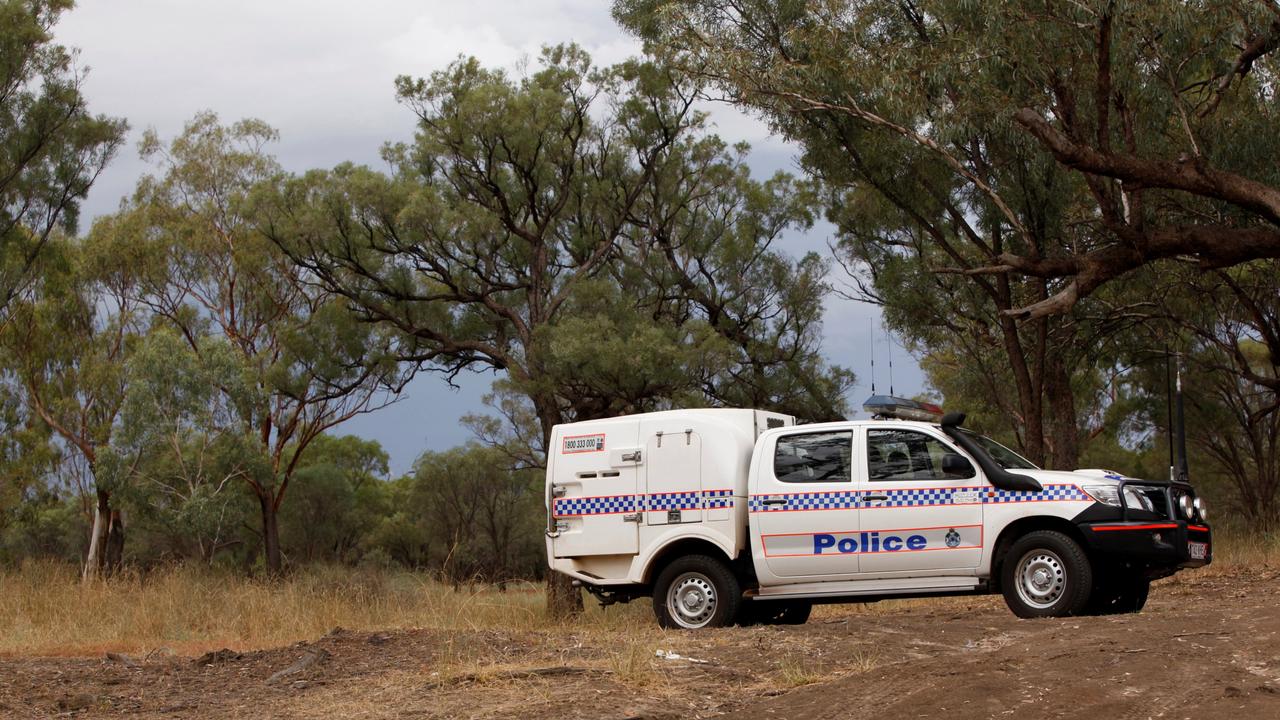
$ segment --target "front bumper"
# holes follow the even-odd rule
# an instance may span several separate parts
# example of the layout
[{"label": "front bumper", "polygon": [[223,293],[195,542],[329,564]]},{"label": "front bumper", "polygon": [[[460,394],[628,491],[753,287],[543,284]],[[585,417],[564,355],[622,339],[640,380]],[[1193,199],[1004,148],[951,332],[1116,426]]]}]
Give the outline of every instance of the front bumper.
[{"label": "front bumper", "polygon": [[1078,523],[1089,551],[1099,559],[1143,566],[1155,571],[1171,572],[1177,569],[1201,567],[1212,562],[1212,530],[1207,524],[1165,520],[1149,521],[1116,521],[1100,520]]}]

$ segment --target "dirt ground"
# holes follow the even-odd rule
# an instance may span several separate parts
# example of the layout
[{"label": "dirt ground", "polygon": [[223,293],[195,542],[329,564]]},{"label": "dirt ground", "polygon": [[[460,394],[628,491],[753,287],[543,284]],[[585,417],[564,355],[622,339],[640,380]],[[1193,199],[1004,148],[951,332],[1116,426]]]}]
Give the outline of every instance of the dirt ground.
[{"label": "dirt ground", "polygon": [[1280,570],[1247,573],[1190,574],[1157,584],[1147,608],[1141,615],[1030,621],[1015,619],[997,598],[963,598],[936,602],[824,607],[806,626],[737,628],[693,633],[661,632],[636,611],[636,628],[620,633],[560,631],[511,631],[354,633],[338,629],[314,641],[268,651],[211,653],[199,659],[157,652],[145,657],[0,658],[0,717],[287,718],[610,718],[1087,718],[1280,718]]}]

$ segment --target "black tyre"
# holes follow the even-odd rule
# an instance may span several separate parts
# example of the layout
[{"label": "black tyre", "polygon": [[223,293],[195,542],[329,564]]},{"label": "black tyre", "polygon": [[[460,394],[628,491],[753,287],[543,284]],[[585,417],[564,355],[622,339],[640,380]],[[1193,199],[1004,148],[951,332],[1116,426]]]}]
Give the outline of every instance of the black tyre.
[{"label": "black tyre", "polygon": [[700,555],[690,555],[676,559],[660,572],[654,584],[653,595],[654,612],[660,626],[665,628],[689,630],[730,625],[737,617],[742,599],[741,585],[728,566],[716,558]]},{"label": "black tyre", "polygon": [[1149,595],[1150,581],[1144,578],[1111,577],[1095,586],[1085,610],[1085,614],[1102,615],[1137,613],[1144,607]]},{"label": "black tyre", "polygon": [[1029,533],[1014,541],[1003,561],[1000,572],[1001,588],[1007,604],[1013,613],[1021,618],[1062,617],[1079,614],[1086,608],[1093,588],[1093,571],[1089,560],[1080,545],[1061,532],[1042,530]]}]

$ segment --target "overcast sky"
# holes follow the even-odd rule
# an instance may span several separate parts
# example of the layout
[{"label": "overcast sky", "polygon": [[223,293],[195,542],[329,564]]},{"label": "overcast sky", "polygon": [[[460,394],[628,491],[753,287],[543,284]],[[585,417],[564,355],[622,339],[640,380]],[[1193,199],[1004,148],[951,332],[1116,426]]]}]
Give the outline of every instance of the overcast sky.
[{"label": "overcast sky", "polygon": [[[86,220],[114,210],[148,168],[138,159],[135,144],[142,129],[155,128],[163,138],[172,138],[195,113],[210,108],[228,122],[249,116],[263,119],[282,133],[274,152],[289,171],[331,166],[346,160],[378,166],[382,143],[412,138],[414,116],[394,101],[393,79],[402,74],[421,76],[442,68],[461,54],[474,55],[487,65],[514,69],[545,45],[573,41],[585,47],[599,64],[609,64],[640,53],[639,44],[616,27],[603,0],[446,1],[368,0],[360,3],[316,0],[80,0],[55,29],[59,42],[80,50],[80,63],[91,68],[85,87],[92,111],[127,118],[132,128],[131,144],[96,183],[84,207]],[[393,472],[405,472],[423,449],[446,449],[471,439],[457,419],[479,409],[491,375],[461,377],[461,389],[449,389],[439,377],[427,374],[416,379],[401,402],[342,426],[337,430],[379,440],[392,456]],[[832,297],[826,312],[824,350],[832,362],[854,369],[860,379],[849,400],[857,407],[870,391],[870,322],[879,316],[871,306]],[[762,124],[730,107],[711,107],[717,132],[727,140],[750,142],[752,172],[764,177],[779,169],[795,170],[794,150],[770,135]],[[923,378],[916,364],[899,347],[893,351],[895,390],[908,395],[922,391]],[[795,253],[825,251],[832,229],[823,226],[788,240],[783,249]],[[876,330],[877,390],[887,389],[888,345]]]}]

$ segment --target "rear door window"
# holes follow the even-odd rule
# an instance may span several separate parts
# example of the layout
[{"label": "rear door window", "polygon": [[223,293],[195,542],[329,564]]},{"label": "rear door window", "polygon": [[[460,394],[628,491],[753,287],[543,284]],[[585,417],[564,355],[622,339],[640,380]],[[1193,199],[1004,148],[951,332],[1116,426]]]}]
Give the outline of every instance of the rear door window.
[{"label": "rear door window", "polygon": [[851,463],[852,431],[832,431],[779,436],[776,446],[774,464],[774,473],[777,481],[790,483],[851,482]]}]

